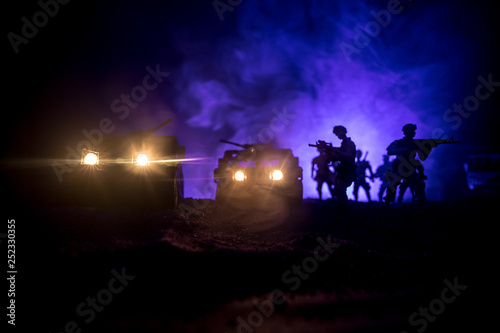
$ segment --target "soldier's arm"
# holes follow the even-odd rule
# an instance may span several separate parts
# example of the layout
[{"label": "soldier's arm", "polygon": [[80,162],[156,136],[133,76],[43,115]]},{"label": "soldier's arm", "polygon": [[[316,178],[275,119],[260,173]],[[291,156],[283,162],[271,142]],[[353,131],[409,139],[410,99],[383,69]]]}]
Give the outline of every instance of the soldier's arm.
[{"label": "soldier's arm", "polygon": [[428,179],[426,175],[424,173],[424,168],[422,164],[421,164],[416,167],[416,168],[418,172],[418,173],[422,178],[423,179]]},{"label": "soldier's arm", "polygon": [[399,155],[403,154],[406,150],[405,148],[399,146],[399,145],[398,141],[393,141],[387,148],[387,154],[390,155]]}]

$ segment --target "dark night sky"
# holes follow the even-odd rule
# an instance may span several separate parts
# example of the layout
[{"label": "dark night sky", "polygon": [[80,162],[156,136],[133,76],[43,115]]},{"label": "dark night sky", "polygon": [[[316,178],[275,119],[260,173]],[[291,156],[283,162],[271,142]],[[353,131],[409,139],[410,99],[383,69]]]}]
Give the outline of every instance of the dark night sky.
[{"label": "dark night sky", "polygon": [[[453,175],[459,175],[465,156],[475,153],[498,153],[500,91],[492,92],[456,129],[442,117],[446,110],[475,93],[479,75],[500,83],[498,39],[500,11],[490,1],[400,1],[405,10],[398,14],[348,62],[340,46],[343,42],[354,45],[355,27],[363,27],[374,18],[371,12],[387,9],[388,1],[245,1],[225,13],[222,22],[210,0],[189,2],[183,1],[73,1],[59,7],[58,11],[16,54],[7,37],[9,32],[20,34],[24,15],[30,20],[40,8],[36,1],[9,3],[4,10],[4,56],[6,69],[4,131],[7,142],[6,157],[46,157],[82,138],[81,130],[96,128],[102,118],[112,119],[118,134],[150,128],[170,117],[175,120],[171,127],[163,129],[160,134],[175,134],[187,149],[188,155],[210,157],[206,165],[186,167],[187,178],[207,178],[217,158],[227,147],[217,144],[221,138],[239,141],[257,137],[263,128],[269,127],[276,110],[287,109],[293,116],[284,130],[273,134],[276,145],[291,148],[300,157],[305,176],[305,196],[313,195],[315,189],[309,177],[310,160],[315,154],[306,144],[322,138],[339,145],[330,131],[337,122],[345,125],[360,149],[370,151],[369,159],[375,168],[381,161],[381,156],[390,142],[402,136],[401,127],[408,121],[418,125],[417,137],[430,138],[437,127],[464,143],[460,146],[439,147],[427,164],[430,176],[427,188],[441,193],[433,198],[444,198],[449,191],[442,191]],[[111,109],[112,102],[142,82],[147,67],[158,66],[169,75],[123,121]],[[191,188],[202,188],[209,180],[191,181]],[[187,196],[195,195],[188,189]]]}]

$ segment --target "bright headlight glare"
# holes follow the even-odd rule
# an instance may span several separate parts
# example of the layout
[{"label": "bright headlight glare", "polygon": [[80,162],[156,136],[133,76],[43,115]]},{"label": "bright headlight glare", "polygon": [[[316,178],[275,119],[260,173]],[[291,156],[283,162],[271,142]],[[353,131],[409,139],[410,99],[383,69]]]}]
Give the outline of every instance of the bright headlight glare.
[{"label": "bright headlight glare", "polygon": [[280,170],[275,170],[271,173],[270,178],[273,180],[282,180],[283,178],[283,172]]},{"label": "bright headlight glare", "polygon": [[246,179],[246,175],[243,171],[239,170],[234,173],[234,180],[239,181],[244,181]]},{"label": "bright headlight glare", "polygon": [[142,154],[138,154],[136,158],[136,164],[141,166],[145,166],[148,165],[149,161],[148,156],[146,154],[140,153]]},{"label": "bright headlight glare", "polygon": [[98,154],[93,152],[89,152],[85,154],[83,159],[82,162],[83,165],[97,165],[99,161]]}]

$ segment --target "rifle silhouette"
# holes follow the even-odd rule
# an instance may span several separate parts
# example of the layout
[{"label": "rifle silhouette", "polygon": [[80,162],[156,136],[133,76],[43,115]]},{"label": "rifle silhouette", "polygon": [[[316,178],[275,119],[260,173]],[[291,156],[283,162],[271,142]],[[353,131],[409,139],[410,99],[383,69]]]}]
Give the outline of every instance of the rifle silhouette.
[{"label": "rifle silhouette", "polygon": [[330,161],[337,161],[338,159],[338,155],[340,151],[340,148],[332,146],[332,143],[328,143],[322,140],[318,140],[316,144],[309,144],[310,147],[315,147],[321,152],[323,152],[330,156]]},{"label": "rifle silhouette", "polygon": [[418,139],[414,140],[418,147],[420,148],[418,152],[419,156],[422,161],[425,161],[429,155],[432,149],[438,146],[438,145],[447,144],[458,144],[462,142],[458,141],[455,141],[453,136],[449,140],[437,139]]}]

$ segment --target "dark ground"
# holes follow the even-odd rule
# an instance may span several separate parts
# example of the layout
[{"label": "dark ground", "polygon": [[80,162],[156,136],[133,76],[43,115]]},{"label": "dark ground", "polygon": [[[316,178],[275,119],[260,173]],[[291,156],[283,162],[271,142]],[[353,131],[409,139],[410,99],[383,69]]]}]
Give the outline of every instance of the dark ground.
[{"label": "dark ground", "polygon": [[[424,331],[423,323],[410,325],[409,316],[441,297],[445,279],[468,287],[424,328],[426,332],[452,332],[458,328],[484,332],[485,325],[494,318],[497,289],[495,229],[498,213],[496,201],[429,202],[421,206],[406,204],[388,208],[378,203],[349,203],[348,207],[341,207],[329,201],[305,200],[301,208],[271,212],[269,207],[247,210],[217,207],[214,201],[185,199],[181,210],[142,211],[124,207],[108,208],[51,207],[14,210],[17,234],[17,292],[16,328],[27,326],[41,332],[62,332],[71,320],[84,332],[379,332]],[[318,237],[340,245],[305,278],[287,272],[294,265],[310,264],[318,243]],[[267,318],[257,314],[255,304],[265,304],[275,289],[283,290],[285,303],[275,306]],[[129,276],[126,286],[114,295],[104,291],[113,277],[112,268]],[[106,303],[92,319],[88,305],[77,311],[78,305],[98,296]],[[244,329],[238,316],[258,327]],[[202,207],[192,212],[186,207]]]}]

